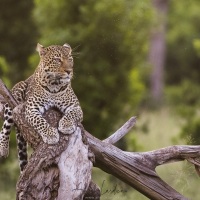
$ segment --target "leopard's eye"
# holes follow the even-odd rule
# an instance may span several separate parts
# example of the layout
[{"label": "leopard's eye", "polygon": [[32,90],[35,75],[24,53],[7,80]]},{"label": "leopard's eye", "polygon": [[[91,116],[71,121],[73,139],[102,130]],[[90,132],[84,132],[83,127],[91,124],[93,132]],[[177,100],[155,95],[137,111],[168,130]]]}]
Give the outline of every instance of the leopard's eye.
[{"label": "leopard's eye", "polygon": [[71,62],[73,62],[73,57],[71,56],[67,59]]}]

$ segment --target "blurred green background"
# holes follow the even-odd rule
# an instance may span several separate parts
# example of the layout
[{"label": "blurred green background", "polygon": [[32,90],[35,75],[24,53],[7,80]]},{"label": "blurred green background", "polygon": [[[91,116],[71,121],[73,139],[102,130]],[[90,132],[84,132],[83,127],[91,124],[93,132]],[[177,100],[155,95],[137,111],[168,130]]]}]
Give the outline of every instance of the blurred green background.
[{"label": "blurred green background", "polygon": [[[175,144],[200,144],[200,92],[199,88],[200,84],[200,0],[184,0],[180,1],[172,0],[103,0],[99,1],[91,0],[76,0],[72,1],[60,0],[55,1],[41,0],[21,0],[17,2],[13,0],[0,0],[0,77],[10,89],[18,81],[25,79],[33,73],[39,61],[38,55],[35,51],[37,41],[45,46],[53,44],[60,44],[69,43],[74,50],[75,73],[72,85],[80,101],[84,114],[83,124],[87,130],[100,139],[105,138],[125,122],[131,116],[135,115],[139,118],[136,127],[118,144],[120,148],[130,151],[147,151]],[[200,182],[192,166],[183,162],[159,167],[157,171],[161,177],[173,187],[190,199],[197,200],[199,195],[198,186]],[[10,143],[11,148],[9,157],[5,159],[0,158],[0,199],[5,200],[15,199],[15,186],[19,172],[17,158],[15,136],[13,132]],[[93,178],[101,188],[103,182],[106,189],[118,188],[125,192],[116,195],[106,194],[102,195],[102,199],[121,200],[135,199],[142,200],[147,198],[125,184],[97,169],[93,169]]]}]

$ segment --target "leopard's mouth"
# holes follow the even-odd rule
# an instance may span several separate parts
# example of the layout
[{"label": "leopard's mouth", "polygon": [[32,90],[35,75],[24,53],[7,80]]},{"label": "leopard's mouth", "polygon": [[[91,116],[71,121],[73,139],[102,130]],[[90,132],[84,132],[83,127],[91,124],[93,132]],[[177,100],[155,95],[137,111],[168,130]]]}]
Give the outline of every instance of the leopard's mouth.
[{"label": "leopard's mouth", "polygon": [[61,85],[66,83],[66,84],[70,82],[71,81],[70,77],[64,77],[66,78],[62,78],[54,79],[50,80],[50,85]]},{"label": "leopard's mouth", "polygon": [[67,73],[63,74],[57,73],[51,73],[53,74],[48,74],[47,79],[49,79],[50,84],[53,85],[57,85],[65,83],[69,83],[70,82],[72,77],[71,75]]},{"label": "leopard's mouth", "polygon": [[60,85],[69,83],[71,81],[71,77],[68,75],[66,76],[60,76],[62,77],[58,76],[54,77],[50,79],[50,84],[53,85]]}]

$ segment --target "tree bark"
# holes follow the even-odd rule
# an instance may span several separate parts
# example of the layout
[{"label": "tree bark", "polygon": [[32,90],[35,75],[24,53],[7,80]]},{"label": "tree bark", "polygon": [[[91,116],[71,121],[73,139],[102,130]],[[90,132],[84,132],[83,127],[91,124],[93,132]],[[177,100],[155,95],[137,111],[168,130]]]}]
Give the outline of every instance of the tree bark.
[{"label": "tree bark", "polygon": [[[91,175],[93,156],[89,151],[86,137],[84,136],[84,132],[80,124],[75,132],[75,133],[69,136],[68,135],[60,134],[60,141],[55,145],[49,145],[43,142],[41,138],[26,122],[25,109],[25,104],[18,105],[10,93],[1,80],[0,83],[0,94],[4,99],[2,100],[1,109],[3,103],[8,102],[13,109],[13,118],[25,139],[34,150],[23,172],[20,176],[17,185],[17,199],[22,200],[31,200],[35,199],[40,200],[55,200],[53,199],[62,200],[64,199],[69,200],[79,200],[84,199],[87,197],[93,198],[98,200],[100,197],[100,190],[98,186],[91,181]],[[57,127],[59,119],[62,117],[61,113],[53,109],[49,109],[43,116],[51,126]],[[0,111],[3,115],[3,108]]]},{"label": "tree bark", "polygon": [[196,165],[196,170],[199,172],[200,161],[198,159],[200,155],[200,146],[173,146],[164,148],[149,152],[140,153],[126,152],[121,150],[110,144],[106,144],[98,139],[93,137],[91,134],[87,133],[89,143],[91,148],[95,155],[95,166],[103,170],[108,173],[113,175],[134,188],[150,199],[159,200],[169,200],[173,199],[182,200],[188,199],[182,195],[175,190],[161,179],[156,173],[155,168],[160,165],[170,162],[181,161],[185,159],[192,163]]},{"label": "tree bark", "polygon": [[[136,121],[135,117],[132,118],[121,127],[121,128],[108,138],[103,141],[96,138],[89,133],[79,123],[76,133],[70,136],[62,135],[58,144],[54,145],[48,145],[42,142],[40,138],[32,139],[35,136],[27,126],[24,114],[24,105],[19,105],[14,110],[14,117],[19,126],[22,131],[25,138],[32,146],[34,150],[24,171],[20,177],[17,186],[17,199],[93,199],[100,199],[100,189],[91,181],[89,185],[90,178],[91,160],[93,157],[86,144],[88,144],[95,156],[95,166],[115,176],[131,186],[149,198],[155,200],[169,200],[173,199],[180,200],[186,200],[187,198],[180,194],[161,179],[157,174],[155,170],[156,167],[165,163],[186,160],[195,165],[197,173],[200,174],[200,146],[190,146],[184,145],[168,147],[148,152],[129,152],[123,151],[112,145],[124,136],[134,125]],[[50,109],[44,117],[51,123],[52,119],[55,126],[61,117],[60,112]],[[10,95],[6,88],[2,89],[0,81],[0,93],[3,97],[6,92]],[[73,143],[77,140],[84,145],[80,148]],[[82,170],[80,179],[79,173],[75,173],[78,169]],[[65,162],[69,155],[70,157],[70,162]],[[13,106],[15,104],[10,98],[10,102]],[[84,149],[80,156],[79,152],[82,148]],[[74,150],[69,148],[75,148],[75,154],[72,154]],[[85,182],[81,185],[83,179]],[[71,192],[70,197],[67,195]],[[77,165],[81,165],[79,169]],[[70,181],[70,186],[67,182]],[[76,181],[73,181],[75,177]],[[67,163],[67,165],[62,165]]]}]

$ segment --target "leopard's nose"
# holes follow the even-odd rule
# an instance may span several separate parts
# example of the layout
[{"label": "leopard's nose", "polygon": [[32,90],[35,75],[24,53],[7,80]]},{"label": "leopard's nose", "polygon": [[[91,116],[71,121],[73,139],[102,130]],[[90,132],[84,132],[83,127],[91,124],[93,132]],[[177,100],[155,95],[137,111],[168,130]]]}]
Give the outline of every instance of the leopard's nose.
[{"label": "leopard's nose", "polygon": [[69,75],[71,72],[71,70],[66,70],[65,72]]}]

